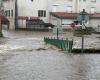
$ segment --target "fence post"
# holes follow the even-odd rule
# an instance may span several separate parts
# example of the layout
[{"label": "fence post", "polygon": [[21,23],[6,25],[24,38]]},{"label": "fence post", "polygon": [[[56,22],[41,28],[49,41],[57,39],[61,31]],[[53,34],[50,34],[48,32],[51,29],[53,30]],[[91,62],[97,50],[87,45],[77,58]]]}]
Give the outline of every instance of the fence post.
[{"label": "fence post", "polygon": [[66,49],[68,52],[68,38],[66,38]]},{"label": "fence post", "polygon": [[69,52],[73,52],[72,51],[73,40],[69,41]]},{"label": "fence post", "polygon": [[72,53],[73,44],[73,40],[72,38],[71,47],[71,51]]}]

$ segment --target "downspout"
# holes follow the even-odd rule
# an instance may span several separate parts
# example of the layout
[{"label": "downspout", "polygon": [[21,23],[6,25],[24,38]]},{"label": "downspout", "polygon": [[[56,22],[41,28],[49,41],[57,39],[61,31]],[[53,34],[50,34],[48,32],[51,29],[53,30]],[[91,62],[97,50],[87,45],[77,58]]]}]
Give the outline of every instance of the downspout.
[{"label": "downspout", "polygon": [[15,0],[15,30],[18,29],[18,9],[17,0]]}]

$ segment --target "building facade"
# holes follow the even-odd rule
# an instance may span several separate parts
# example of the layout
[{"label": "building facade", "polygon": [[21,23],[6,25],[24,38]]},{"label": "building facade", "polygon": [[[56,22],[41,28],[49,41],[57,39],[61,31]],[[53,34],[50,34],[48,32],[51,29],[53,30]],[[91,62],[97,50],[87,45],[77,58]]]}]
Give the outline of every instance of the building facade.
[{"label": "building facade", "polygon": [[[10,22],[10,29],[15,29],[15,24],[16,22],[18,24],[18,28],[26,28],[26,24],[28,19],[38,19],[42,20],[46,23],[51,23],[56,26],[58,21],[62,27],[63,25],[61,24],[68,24],[72,22],[72,21],[76,19],[78,13],[82,11],[84,9],[90,14],[92,14],[92,16],[89,22],[92,25],[90,26],[95,26],[100,25],[100,8],[99,10],[100,4],[99,6],[100,0],[9,0],[4,0],[4,4],[5,14],[9,20]],[[17,1],[17,5],[16,7],[16,3],[15,5],[16,1]],[[17,8],[17,13],[16,11]]]},{"label": "building facade", "polygon": [[3,0],[4,9],[5,15],[6,16],[10,23],[10,24],[9,28],[11,29],[15,29],[15,0]]}]

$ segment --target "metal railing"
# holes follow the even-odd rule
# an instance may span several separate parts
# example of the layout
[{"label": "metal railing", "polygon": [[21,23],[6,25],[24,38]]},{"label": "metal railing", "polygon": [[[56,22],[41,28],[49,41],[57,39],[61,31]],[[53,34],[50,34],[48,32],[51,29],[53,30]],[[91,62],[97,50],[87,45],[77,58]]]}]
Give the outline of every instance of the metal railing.
[{"label": "metal railing", "polygon": [[65,39],[61,38],[63,39],[58,39],[54,38],[44,37],[44,41],[45,43],[53,45],[65,51],[71,52],[72,50],[73,44],[73,40],[68,40],[67,38]]}]

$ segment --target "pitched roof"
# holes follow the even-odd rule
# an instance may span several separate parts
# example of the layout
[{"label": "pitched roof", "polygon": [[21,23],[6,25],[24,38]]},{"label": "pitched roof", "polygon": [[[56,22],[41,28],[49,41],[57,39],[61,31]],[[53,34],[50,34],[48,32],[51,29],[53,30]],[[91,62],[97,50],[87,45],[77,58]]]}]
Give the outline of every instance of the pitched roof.
[{"label": "pitched roof", "polygon": [[[51,15],[58,18],[67,19],[76,19],[79,14],[80,13],[73,13],[61,12],[50,12]],[[100,19],[100,13],[95,13],[93,14],[89,14],[91,19]]]},{"label": "pitched roof", "polygon": [[61,12],[50,12],[51,15],[58,18],[64,18],[62,19],[68,18],[72,18],[73,19],[77,18],[78,14],[77,13],[73,13]]}]

